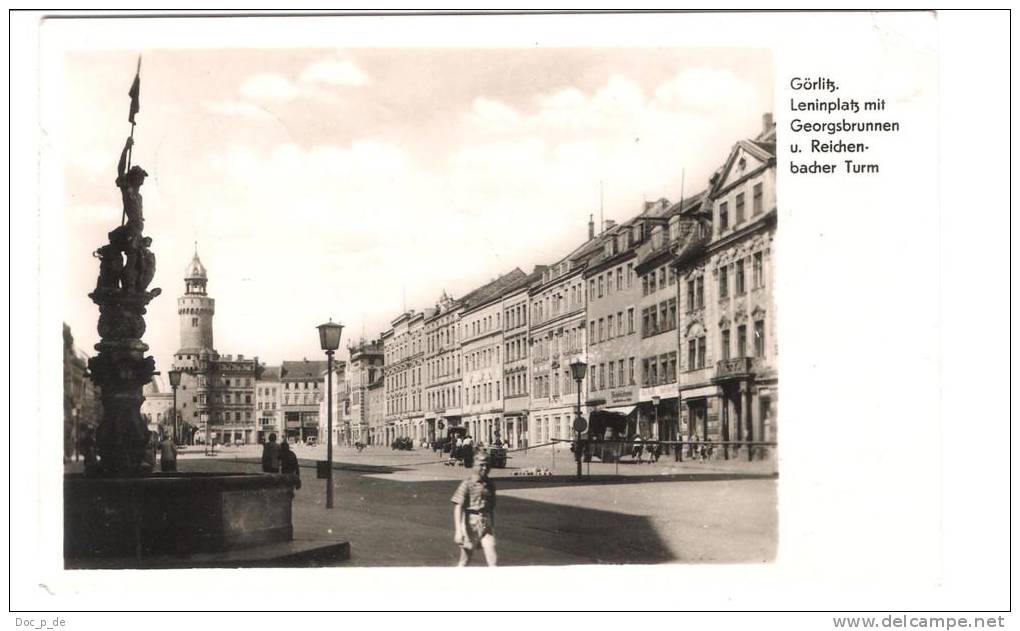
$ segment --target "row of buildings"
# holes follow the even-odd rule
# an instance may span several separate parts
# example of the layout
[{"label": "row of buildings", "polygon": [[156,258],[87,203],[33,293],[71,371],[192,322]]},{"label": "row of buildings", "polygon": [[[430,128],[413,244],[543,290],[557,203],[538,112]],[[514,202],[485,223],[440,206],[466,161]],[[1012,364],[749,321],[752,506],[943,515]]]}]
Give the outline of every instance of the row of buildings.
[{"label": "row of buildings", "polygon": [[[579,395],[585,413],[604,408],[629,416],[630,433],[663,440],[684,436],[733,441],[775,441],[778,398],[777,354],[772,262],[777,210],[775,188],[775,126],[767,113],[759,136],[736,142],[703,191],[673,204],[665,199],[647,203],[627,222],[589,223],[586,238],[561,259],[536,266],[528,273],[516,268],[458,298],[442,293],[432,307],[398,314],[378,337],[349,345],[349,360],[336,362],[333,377],[334,443],[388,444],[398,437],[432,441],[459,427],[485,444],[501,438],[516,447],[570,437],[578,391],[568,364],[580,358],[589,367]],[[208,431],[217,442],[261,443],[272,432],[297,440],[326,440],[326,362],[303,359],[267,367],[255,357],[220,355],[213,344],[214,299],[207,294],[208,275],[196,252],[185,273],[185,293],[178,300],[181,342],[172,366],[184,372],[177,394],[177,414],[186,440],[203,439]],[[148,390],[150,415],[173,423],[163,402],[169,394]]]},{"label": "row of buildings", "polygon": [[514,446],[542,444],[557,438],[569,438],[578,393],[568,365],[579,358],[590,366],[580,394],[585,412],[603,408],[629,416],[632,434],[671,441],[682,435],[714,440],[775,441],[778,385],[772,260],[777,211],[775,188],[775,126],[767,113],[759,136],[737,142],[702,192],[674,204],[665,199],[645,203],[640,213],[624,223],[605,222],[598,232],[590,220],[586,239],[564,257],[526,273],[517,268],[457,299],[443,292],[433,307],[400,313],[377,339],[353,345],[343,388],[349,406],[336,405],[334,424],[348,440],[383,445],[402,435],[420,441],[445,436],[451,428],[461,428],[485,443],[504,438]]}]

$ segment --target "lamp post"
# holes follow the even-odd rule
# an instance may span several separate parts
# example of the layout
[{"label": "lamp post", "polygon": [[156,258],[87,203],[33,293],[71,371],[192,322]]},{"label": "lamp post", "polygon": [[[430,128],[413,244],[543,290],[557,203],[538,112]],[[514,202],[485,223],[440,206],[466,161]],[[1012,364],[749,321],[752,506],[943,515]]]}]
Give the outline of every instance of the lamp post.
[{"label": "lamp post", "polygon": [[581,441],[581,432],[587,429],[587,425],[581,414],[581,398],[582,382],[586,374],[587,364],[579,358],[569,364],[572,376],[577,385],[577,396],[576,417],[574,423],[574,427],[576,434],[575,452],[576,466],[576,475],[579,480],[582,476]]},{"label": "lamp post", "polygon": [[329,322],[318,326],[321,348],[326,352],[327,358],[327,458],[326,497],[326,508],[333,508],[333,441],[332,430],[333,424],[332,373],[334,352],[338,349],[343,328],[343,324],[333,323],[331,318]]},{"label": "lamp post", "polygon": [[177,389],[180,384],[181,378],[181,371],[177,369],[172,369],[168,371],[168,375],[173,395],[173,405],[172,409],[173,421],[173,440],[174,444],[180,444],[180,440],[178,424],[177,403]]},{"label": "lamp post", "polygon": [[658,412],[659,404],[661,399],[658,395],[654,395],[651,399],[653,406],[653,418],[655,437],[656,440],[661,440],[662,433],[659,424],[658,416]]}]

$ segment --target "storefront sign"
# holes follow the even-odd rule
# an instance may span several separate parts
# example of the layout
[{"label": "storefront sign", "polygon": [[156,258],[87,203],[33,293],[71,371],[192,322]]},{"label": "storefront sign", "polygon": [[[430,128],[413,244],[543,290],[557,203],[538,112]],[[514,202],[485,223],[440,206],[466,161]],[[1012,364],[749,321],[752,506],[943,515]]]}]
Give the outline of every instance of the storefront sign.
[{"label": "storefront sign", "polygon": [[629,403],[634,402],[635,398],[633,389],[625,389],[623,390],[613,390],[610,394],[610,400],[612,404]]}]

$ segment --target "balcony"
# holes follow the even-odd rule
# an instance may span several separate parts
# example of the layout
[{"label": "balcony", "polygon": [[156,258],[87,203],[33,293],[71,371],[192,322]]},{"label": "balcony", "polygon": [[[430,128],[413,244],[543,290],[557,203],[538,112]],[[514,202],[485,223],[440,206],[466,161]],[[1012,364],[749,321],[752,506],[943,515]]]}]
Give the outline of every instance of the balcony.
[{"label": "balcony", "polygon": [[755,359],[751,357],[739,357],[723,360],[717,362],[715,380],[723,380],[751,376],[757,371],[757,363]]}]

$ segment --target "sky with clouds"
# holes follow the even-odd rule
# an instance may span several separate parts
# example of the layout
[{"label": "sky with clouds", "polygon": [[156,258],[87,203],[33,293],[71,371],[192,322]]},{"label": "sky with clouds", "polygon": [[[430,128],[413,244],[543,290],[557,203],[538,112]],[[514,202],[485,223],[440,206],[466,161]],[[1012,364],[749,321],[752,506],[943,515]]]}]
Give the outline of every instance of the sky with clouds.
[{"label": "sky with clouds", "polygon": [[[256,355],[266,362],[321,357],[314,326],[330,318],[346,323],[344,340],[377,336],[402,309],[432,306],[443,289],[457,297],[517,266],[524,270],[558,259],[586,239],[589,213],[598,217],[602,182],[604,218],[623,221],[639,213],[644,199],[678,199],[702,189],[736,140],[755,135],[773,100],[770,54],[756,49],[615,48],[457,49],[318,49],[142,50],[141,105],[133,159],[151,174],[144,187],[146,234],[153,237],[161,295],[150,304],[145,338],[163,371],[178,345],[177,297],[183,292],[183,272],[196,246],[209,274],[209,293],[216,299],[215,344],[220,353]],[[65,318],[83,350],[95,344],[97,309],[85,295],[94,287],[98,266],[91,254],[120,219],[120,195],[114,184],[117,159],[129,130],[127,92],[135,71],[136,54],[123,52],[76,52],[66,55],[64,84]]]}]

